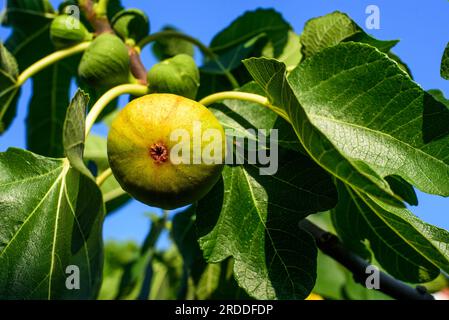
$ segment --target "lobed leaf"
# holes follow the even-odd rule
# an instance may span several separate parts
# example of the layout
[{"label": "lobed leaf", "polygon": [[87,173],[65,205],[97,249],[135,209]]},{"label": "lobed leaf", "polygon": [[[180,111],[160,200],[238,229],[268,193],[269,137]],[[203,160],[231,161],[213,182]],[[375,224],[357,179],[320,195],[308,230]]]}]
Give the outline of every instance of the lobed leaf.
[{"label": "lobed leaf", "polygon": [[234,258],[234,274],[239,285],[251,296],[258,299],[302,299],[307,297],[315,282],[316,250],[313,238],[298,227],[298,222],[309,214],[333,207],[335,203],[334,187],[328,176],[304,156],[290,152],[279,162],[280,166],[278,173],[272,176],[260,176],[257,167],[251,166],[224,167],[223,178],[206,197],[199,202],[197,209],[197,221],[200,238],[200,244],[204,256],[209,263],[217,263],[231,256]]}]

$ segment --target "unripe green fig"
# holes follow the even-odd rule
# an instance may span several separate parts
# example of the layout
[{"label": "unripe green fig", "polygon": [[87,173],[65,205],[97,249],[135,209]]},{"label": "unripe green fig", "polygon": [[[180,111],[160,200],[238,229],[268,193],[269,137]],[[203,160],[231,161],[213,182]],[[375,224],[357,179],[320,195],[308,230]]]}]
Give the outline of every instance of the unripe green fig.
[{"label": "unripe green fig", "polygon": [[122,188],[138,200],[148,205],[168,209],[173,209],[193,203],[206,195],[218,180],[221,174],[226,154],[226,146],[224,130],[211,111],[197,102],[183,97],[171,94],[150,94],[131,101],[125,108],[121,110],[112,123],[108,136],[107,145],[109,163],[113,173]]},{"label": "unripe green fig", "polygon": [[82,42],[92,40],[93,36],[80,21],[72,16],[66,15],[61,15],[54,18],[50,26],[50,36],[53,43],[55,47],[60,48],[72,46]]},{"label": "unripe green fig", "polygon": [[167,59],[156,64],[150,69],[147,76],[150,92],[161,93],[170,93],[180,95],[194,100],[197,94],[200,82],[200,78],[199,71],[192,57],[185,54],[179,54],[174,57]]},{"label": "unripe green fig", "polygon": [[138,9],[127,9],[119,12],[112,18],[111,24],[114,30],[120,37],[126,41],[132,40],[134,44],[138,42],[142,39],[149,34],[150,28],[149,20],[146,14],[142,11]]},{"label": "unripe green fig", "polygon": [[89,84],[98,87],[112,87],[129,82],[130,78],[130,61],[127,47],[119,37],[115,35],[107,33],[105,33],[98,36],[91,44],[84,53],[80,62],[78,69],[78,73],[81,78]]}]

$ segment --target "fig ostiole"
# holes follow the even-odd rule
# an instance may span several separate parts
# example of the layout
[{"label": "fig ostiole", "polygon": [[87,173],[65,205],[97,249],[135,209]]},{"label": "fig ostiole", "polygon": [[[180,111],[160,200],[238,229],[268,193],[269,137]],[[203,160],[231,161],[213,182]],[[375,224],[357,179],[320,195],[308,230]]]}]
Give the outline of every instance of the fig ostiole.
[{"label": "fig ostiole", "polygon": [[184,54],[180,54],[162,61],[154,65],[147,74],[147,78],[149,85],[149,91],[155,93],[170,93],[186,97],[194,100],[197,94],[200,82],[200,78],[199,71],[194,60],[191,56]]},{"label": "fig ostiole", "polygon": [[118,36],[108,33],[104,33],[95,38],[82,56],[78,69],[78,73],[81,78],[89,84],[96,87],[110,88],[125,83],[133,82],[133,78],[130,71],[130,61],[127,47],[123,41]]},{"label": "fig ostiole", "polygon": [[133,100],[119,112],[112,124],[108,136],[107,146],[109,163],[115,177],[123,189],[136,199],[148,205],[165,209],[173,209],[193,203],[203,197],[214,185],[220,177],[226,155],[226,140],[223,128],[211,111],[199,103],[181,96],[170,94],[150,94]]},{"label": "fig ostiole", "polygon": [[118,35],[127,42],[131,41],[135,44],[141,40],[149,34],[150,28],[149,20],[146,14],[142,11],[138,9],[127,9],[119,12],[112,18],[111,24],[114,31]]},{"label": "fig ostiole", "polygon": [[89,41],[93,39],[93,35],[87,29],[79,20],[72,16],[63,14],[58,16],[54,18],[50,26],[50,37],[55,47],[60,48],[69,47],[75,45],[84,41]]}]

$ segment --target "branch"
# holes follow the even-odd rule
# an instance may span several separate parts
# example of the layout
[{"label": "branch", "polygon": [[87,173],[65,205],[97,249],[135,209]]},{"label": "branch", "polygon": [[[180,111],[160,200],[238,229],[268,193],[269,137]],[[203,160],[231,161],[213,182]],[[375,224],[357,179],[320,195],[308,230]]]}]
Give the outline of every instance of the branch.
[{"label": "branch", "polygon": [[96,34],[109,33],[114,33],[114,32],[104,11],[105,11],[104,5],[105,7],[108,2],[103,1],[101,6],[98,8],[101,10],[95,10],[94,4],[92,0],[83,0],[78,3],[84,13],[86,18],[94,29]]},{"label": "branch", "polygon": [[[108,33],[115,34],[115,33],[108,19],[107,14],[107,8],[108,0],[101,0],[95,5],[92,0],[81,0],[80,5],[84,14],[91,25],[94,29],[97,35],[104,33]],[[140,49],[133,46],[127,44],[128,52],[130,59],[130,67],[132,75],[138,80],[138,84],[147,85],[147,79],[146,70],[141,60],[140,53]]]},{"label": "branch", "polygon": [[148,85],[147,78],[147,72],[142,62],[139,50],[137,47],[129,46],[128,44],[128,52],[130,59],[130,66],[131,72],[133,75],[137,80],[139,84],[144,85]]},{"label": "branch", "polygon": [[[308,220],[305,219],[300,222],[300,227],[311,234],[314,237],[318,247],[322,252],[331,257],[349,270],[353,275],[355,280],[363,285],[366,278],[366,269],[370,264],[366,261],[343,246],[338,237],[322,229]],[[423,286],[418,286],[414,288],[380,271],[380,284],[378,290],[398,300],[434,300],[433,296],[429,294]]]}]

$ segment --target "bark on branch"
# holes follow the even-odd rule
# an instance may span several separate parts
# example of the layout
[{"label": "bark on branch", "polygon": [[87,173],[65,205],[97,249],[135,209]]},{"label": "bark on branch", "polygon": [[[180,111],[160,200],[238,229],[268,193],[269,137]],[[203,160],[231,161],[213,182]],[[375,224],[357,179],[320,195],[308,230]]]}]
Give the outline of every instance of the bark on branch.
[{"label": "bark on branch", "polygon": [[[338,238],[338,237],[322,229],[310,221],[305,219],[299,223],[300,227],[311,234],[315,239],[317,246],[322,252],[331,257],[349,270],[353,275],[355,280],[363,285],[367,276],[366,272],[367,268],[370,264],[366,261],[346,248],[344,246]],[[414,288],[380,271],[380,284],[378,290],[398,300],[434,300],[433,296],[427,292],[426,288],[422,286],[418,286]]]}]

